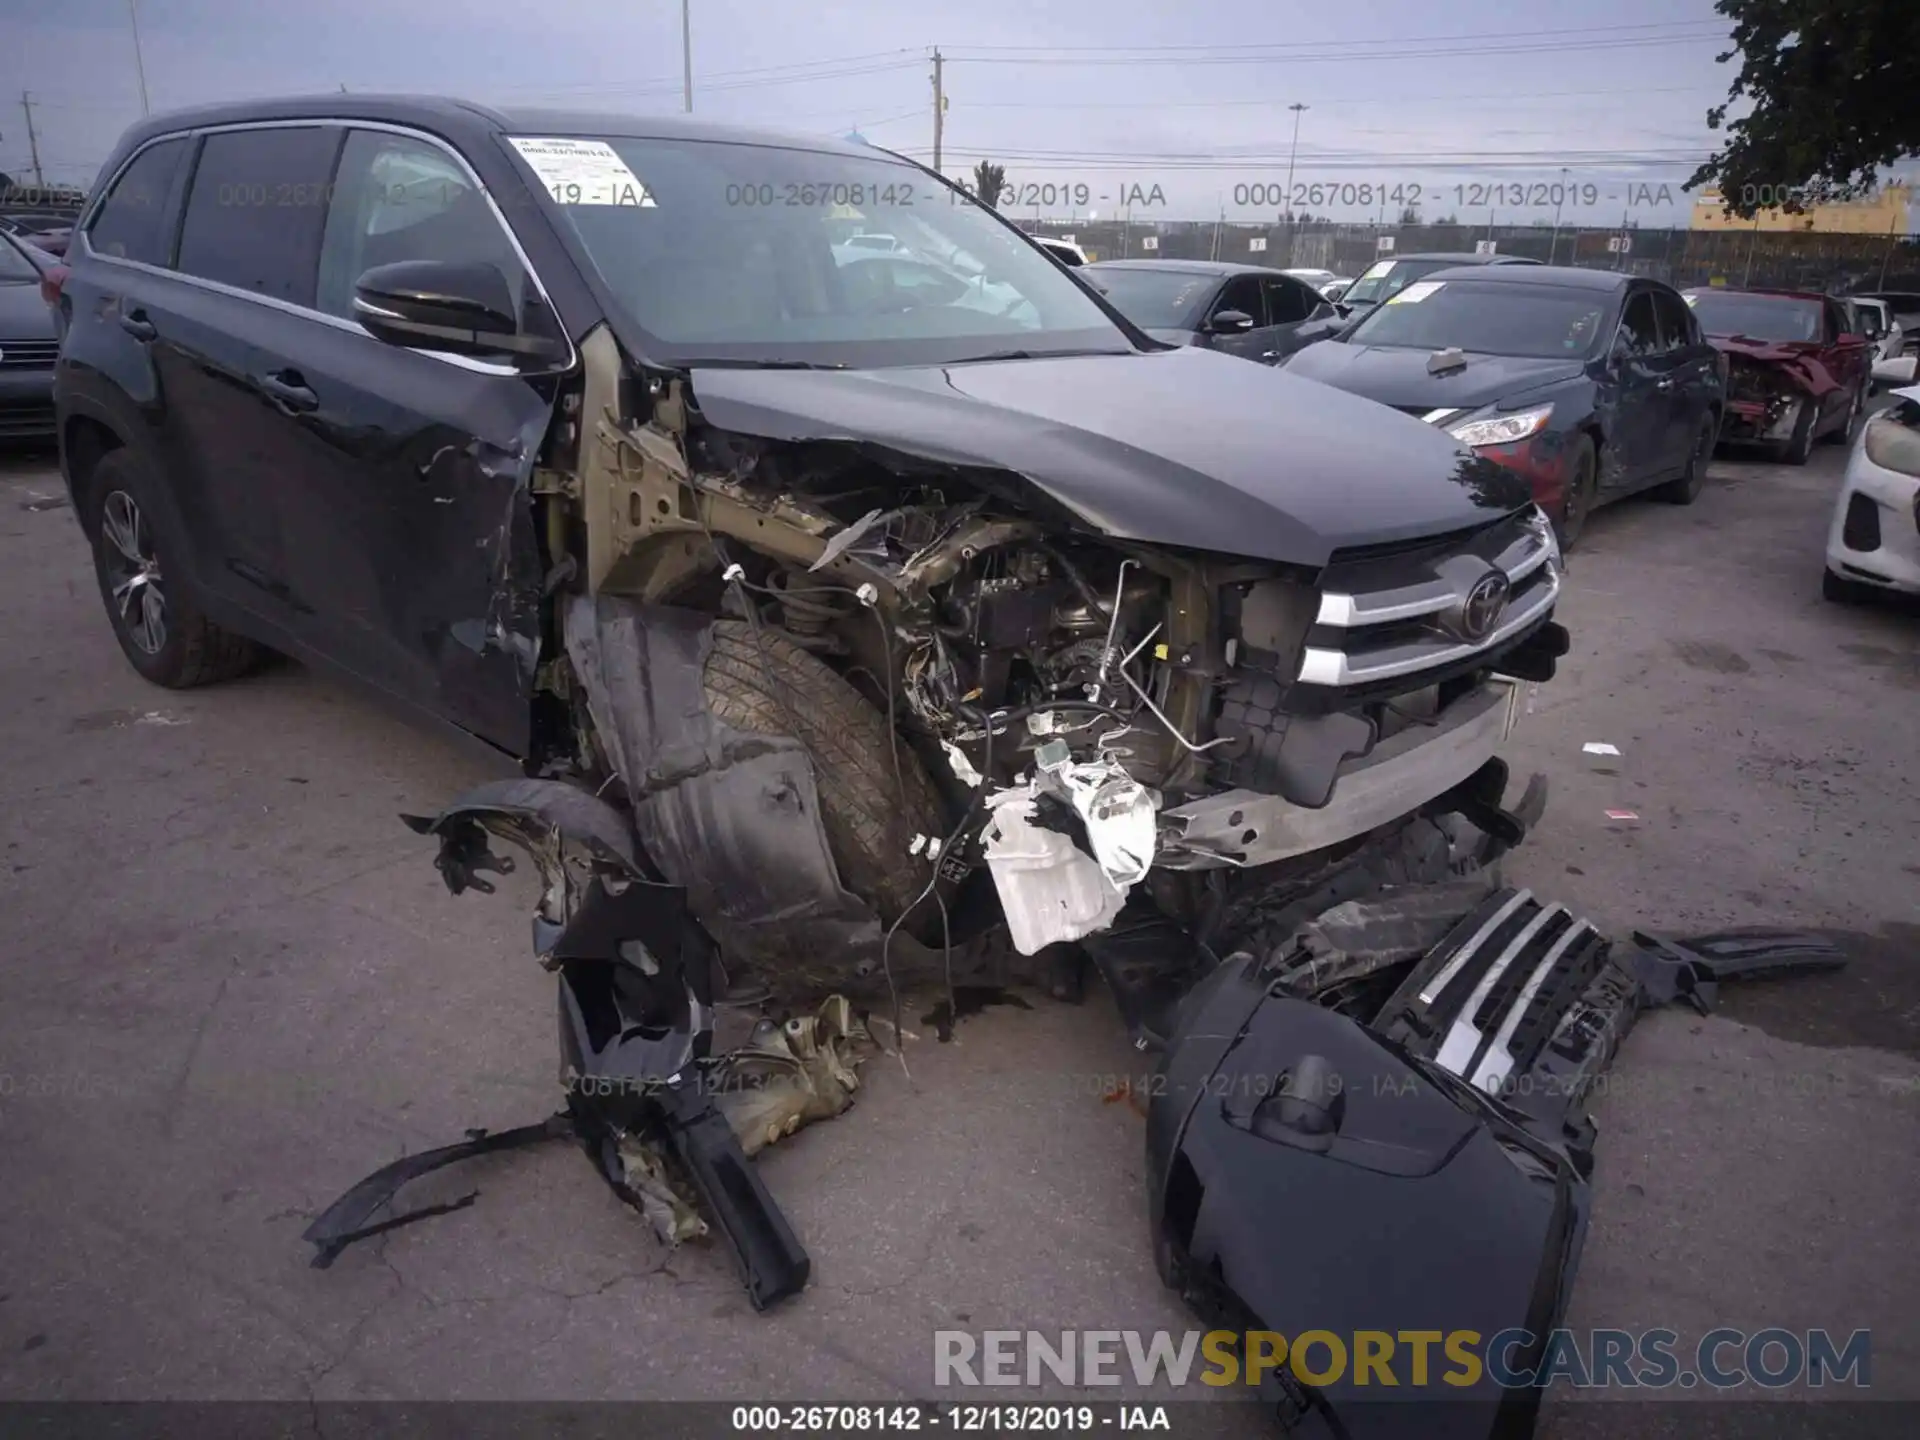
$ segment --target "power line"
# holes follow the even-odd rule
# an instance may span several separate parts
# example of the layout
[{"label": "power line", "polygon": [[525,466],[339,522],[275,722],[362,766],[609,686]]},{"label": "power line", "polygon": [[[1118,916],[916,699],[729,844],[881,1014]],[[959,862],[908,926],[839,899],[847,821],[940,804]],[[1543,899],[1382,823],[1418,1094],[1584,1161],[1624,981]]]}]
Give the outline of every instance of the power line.
[{"label": "power line", "polygon": [[[1506,104],[1518,100],[1538,100],[1551,103],[1564,98],[1681,93],[1718,97],[1724,96],[1724,87],[1675,86],[1577,91],[1536,92],[1511,92],[1498,94],[1458,95],[1390,96],[1393,109],[1414,102],[1488,102]],[[1140,100],[1117,102],[1029,101],[968,101],[968,111],[993,108],[1048,110],[1141,110]],[[1152,103],[1152,110],[1245,107],[1285,109],[1287,101],[1269,98],[1196,101],[1163,101],[1156,98]],[[1314,101],[1316,108],[1359,106],[1382,107],[1382,96]]]},{"label": "power line", "polygon": [[947,57],[955,63],[1027,66],[1196,66],[1266,64],[1321,64],[1412,59],[1433,60],[1535,54],[1583,53],[1604,50],[1636,50],[1706,42],[1725,43],[1725,36],[1702,35],[1695,37],[1656,37],[1573,43],[1534,44],[1363,52],[1323,52],[1275,55],[1143,56],[1139,58],[1038,56],[1027,57],[958,55]]},{"label": "power line", "polygon": [[1086,53],[1127,51],[1146,51],[1157,53],[1168,51],[1295,49],[1330,43],[1359,45],[1393,43],[1430,43],[1475,40],[1496,40],[1537,37],[1568,37],[1642,30],[1661,31],[1706,26],[1722,37],[1729,33],[1727,27],[1711,21],[1673,21],[1570,27],[1528,31],[1471,32],[1439,36],[1390,36],[1379,40],[1258,42],[1241,45],[1230,42],[1208,42],[1185,45],[1156,44],[1133,46],[971,45],[964,49],[995,52],[1038,51],[1053,53]]}]

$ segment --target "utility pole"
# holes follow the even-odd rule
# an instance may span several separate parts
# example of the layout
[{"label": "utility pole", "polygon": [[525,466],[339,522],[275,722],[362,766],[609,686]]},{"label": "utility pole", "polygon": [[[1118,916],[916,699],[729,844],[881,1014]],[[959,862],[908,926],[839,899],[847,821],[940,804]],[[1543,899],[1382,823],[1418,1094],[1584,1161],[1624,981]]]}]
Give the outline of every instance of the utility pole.
[{"label": "utility pole", "polygon": [[1743,278],[1743,287],[1750,286],[1751,280],[1755,248],[1757,245],[1757,236],[1760,230],[1761,212],[1756,210],[1754,218],[1745,270]]},{"label": "utility pole", "polygon": [[143,117],[150,115],[150,109],[138,23],[137,6],[138,0],[127,0],[131,24],[137,75],[139,84]]},{"label": "utility pole", "polygon": [[937,174],[941,172],[945,100],[943,88],[943,57],[935,46],[932,57],[932,79],[934,114],[933,119],[933,168]]},{"label": "utility pole", "polygon": [[1555,263],[1557,252],[1557,238],[1561,220],[1562,206],[1565,196],[1567,169],[1563,166],[1559,172],[1561,179],[1556,188],[1556,206],[1553,231],[1548,262],[1550,266]]},{"label": "utility pole", "polygon": [[1296,101],[1288,107],[1295,114],[1285,200],[1288,238],[1288,264],[1292,265],[1294,257],[1294,221],[1292,205],[1293,182],[1301,116],[1308,106]]},{"label": "utility pole", "polygon": [[34,130],[31,103],[29,95],[23,91],[21,103],[25,112],[27,131],[36,190],[44,192],[44,181],[37,146],[37,137]]},{"label": "utility pole", "polygon": [[690,0],[682,0],[683,64],[683,78],[684,108],[685,112],[691,114],[693,109],[691,59],[690,16]]}]

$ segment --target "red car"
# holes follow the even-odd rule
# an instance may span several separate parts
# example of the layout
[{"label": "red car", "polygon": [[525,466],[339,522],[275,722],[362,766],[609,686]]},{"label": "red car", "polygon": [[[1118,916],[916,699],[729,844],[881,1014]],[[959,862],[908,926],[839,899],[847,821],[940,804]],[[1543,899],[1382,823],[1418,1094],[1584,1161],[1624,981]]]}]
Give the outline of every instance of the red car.
[{"label": "red car", "polygon": [[1867,336],[1850,332],[1845,311],[1833,297],[1805,292],[1713,288],[1688,289],[1683,295],[1704,334],[1726,360],[1728,399],[1720,438],[1726,442],[1765,444],[1790,464],[1805,464],[1815,440],[1828,437],[1845,441],[1864,405],[1870,384],[1872,349]]}]

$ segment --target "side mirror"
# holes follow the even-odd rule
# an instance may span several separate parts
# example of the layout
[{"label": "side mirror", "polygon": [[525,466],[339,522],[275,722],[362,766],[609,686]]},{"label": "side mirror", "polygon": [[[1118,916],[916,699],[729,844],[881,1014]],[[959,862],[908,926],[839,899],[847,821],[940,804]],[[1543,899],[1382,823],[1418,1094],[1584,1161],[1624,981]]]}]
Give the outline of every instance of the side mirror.
[{"label": "side mirror", "polygon": [[378,340],[401,347],[482,356],[510,353],[541,359],[556,358],[562,351],[554,337],[524,333],[516,317],[513,296],[504,273],[488,262],[403,261],[370,269],[357,279],[352,309],[356,320]]},{"label": "side mirror", "polygon": [[1224,310],[1214,314],[1207,323],[1207,329],[1210,333],[1221,334],[1243,333],[1252,329],[1254,325],[1253,317],[1245,312],[1237,310]]},{"label": "side mirror", "polygon": [[1870,343],[1867,336],[1854,332],[1846,332],[1839,335],[1836,342],[1840,347],[1848,349],[1856,349],[1865,347]]}]

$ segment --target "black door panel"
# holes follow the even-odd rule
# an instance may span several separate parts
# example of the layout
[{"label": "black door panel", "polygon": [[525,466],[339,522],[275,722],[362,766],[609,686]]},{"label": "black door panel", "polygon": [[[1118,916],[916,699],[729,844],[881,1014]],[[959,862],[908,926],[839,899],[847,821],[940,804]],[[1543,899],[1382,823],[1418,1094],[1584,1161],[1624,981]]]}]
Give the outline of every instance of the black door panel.
[{"label": "black door panel", "polygon": [[531,384],[514,373],[488,373],[450,360],[387,345],[352,329],[315,318],[297,321],[298,375],[315,402],[288,424],[291,440],[275,495],[289,537],[288,580],[302,640],[357,674],[516,753],[525,753],[533,673],[539,658],[538,600],[542,575],[528,484],[552,406]]},{"label": "black door panel", "polygon": [[1614,423],[1609,438],[1619,463],[1602,467],[1601,488],[1620,494],[1651,482],[1664,469],[1669,442],[1668,396],[1672,386],[1663,387],[1672,365],[1662,353],[1659,330],[1651,296],[1645,290],[1634,292],[1625,304],[1608,364],[1615,387]]}]

